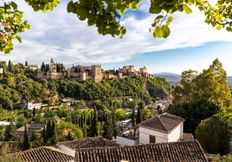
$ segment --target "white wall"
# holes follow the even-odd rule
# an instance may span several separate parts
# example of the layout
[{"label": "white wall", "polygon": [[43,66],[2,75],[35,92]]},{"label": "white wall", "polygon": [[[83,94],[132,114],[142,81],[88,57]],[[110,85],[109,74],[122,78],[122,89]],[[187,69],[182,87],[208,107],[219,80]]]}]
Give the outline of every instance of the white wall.
[{"label": "white wall", "polygon": [[117,136],[116,139],[116,143],[120,145],[121,146],[131,146],[138,145],[139,141],[138,143],[138,140],[134,140],[119,136]]},{"label": "white wall", "polygon": [[31,102],[27,103],[27,109],[32,110],[35,108],[36,109],[40,109],[42,105],[42,103],[34,103]]},{"label": "white wall", "polygon": [[60,150],[64,152],[64,153],[73,157],[75,157],[75,150],[72,149],[64,145],[58,145],[60,144],[57,145]]},{"label": "white wall", "polygon": [[183,123],[180,124],[168,134],[168,142],[175,142],[179,140],[183,137]]},{"label": "white wall", "polygon": [[10,122],[4,121],[0,121],[0,125],[3,126],[11,125],[10,124]]},{"label": "white wall", "polygon": [[150,142],[150,135],[155,136],[156,138],[156,143],[174,142],[176,142],[182,138],[183,136],[183,122],[180,124],[169,133],[166,133],[159,131],[154,130],[141,127],[139,127],[139,144],[149,144]]},{"label": "white wall", "polygon": [[161,132],[145,128],[141,127],[139,127],[139,144],[149,144],[150,142],[150,135],[155,136],[156,138],[156,143],[161,143],[168,142],[168,134]]}]

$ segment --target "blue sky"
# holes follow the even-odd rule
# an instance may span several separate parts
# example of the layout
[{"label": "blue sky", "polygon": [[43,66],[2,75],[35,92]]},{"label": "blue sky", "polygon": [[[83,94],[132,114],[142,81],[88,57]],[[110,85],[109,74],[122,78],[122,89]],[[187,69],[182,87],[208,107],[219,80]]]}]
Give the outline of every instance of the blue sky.
[{"label": "blue sky", "polygon": [[118,63],[102,64],[106,68],[117,68],[124,65],[135,64],[137,69],[142,66],[146,65],[150,72],[154,73],[167,72],[172,72],[180,74],[185,70],[192,69],[199,71],[206,68],[217,58],[219,58],[229,75],[232,75],[232,52],[231,54],[232,48],[232,42],[225,42],[221,41],[219,42],[213,42],[207,43],[203,45],[195,47],[189,47],[177,49],[167,50],[155,52],[151,52],[138,55],[129,60]]},{"label": "blue sky", "polygon": [[137,68],[146,65],[150,73],[165,72],[181,73],[183,71],[189,69],[201,70],[208,67],[215,58],[219,58],[229,75],[232,75],[232,66],[231,62],[232,58],[232,33],[229,33],[224,30],[219,31],[204,23],[204,15],[197,10],[193,8],[193,13],[189,15],[178,13],[174,15],[174,20],[170,27],[172,32],[169,38],[165,39],[154,39],[149,31],[155,16],[148,13],[149,1],[147,0],[141,3],[138,11],[131,11],[127,13],[120,23],[127,28],[127,33],[122,39],[99,35],[95,27],[88,27],[86,23],[77,19],[75,15],[69,14],[66,11],[67,0],[63,1],[54,11],[45,14],[40,12],[34,13],[32,9],[22,0],[15,0],[19,3],[19,8],[25,12],[24,18],[28,20],[31,25],[31,29],[23,34],[23,43],[20,44],[16,42],[14,51],[8,55],[0,54],[0,60],[11,60],[16,63],[19,62],[23,63],[26,59],[32,64],[41,64],[42,61],[48,62],[52,58],[58,62],[62,62],[68,66],[75,64],[101,64],[106,68],[114,68],[129,64],[134,64]]}]

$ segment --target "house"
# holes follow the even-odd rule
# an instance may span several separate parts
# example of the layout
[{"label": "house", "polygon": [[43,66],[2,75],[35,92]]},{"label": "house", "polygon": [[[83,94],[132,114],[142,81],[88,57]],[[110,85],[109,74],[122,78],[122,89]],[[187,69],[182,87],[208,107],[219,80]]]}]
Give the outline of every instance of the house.
[{"label": "house", "polygon": [[121,147],[109,147],[97,148],[77,149],[76,152],[74,162],[123,162],[121,161],[127,162],[208,162],[206,157],[201,146],[198,141],[194,140],[195,141],[175,142],[169,143],[149,144],[133,146]]},{"label": "house", "polygon": [[[31,136],[33,132],[42,130],[44,127],[44,125],[42,124],[27,124],[27,133],[29,137]],[[23,126],[19,128],[18,127],[17,132],[18,136],[23,139],[24,138],[25,126]]]},{"label": "house", "polygon": [[138,145],[139,143],[139,136],[138,129],[130,129],[126,131],[116,137],[116,143],[120,145],[121,146],[129,146]]},{"label": "house", "polygon": [[130,146],[133,144],[141,144],[160,143],[171,142],[175,142],[179,141],[183,139],[183,127],[184,119],[178,116],[173,115],[168,113],[163,113],[165,114],[155,114],[155,116],[140,123],[133,135],[135,136],[127,135],[132,133],[129,132],[134,130],[132,129],[131,129],[117,136],[116,141],[119,144],[123,146],[125,145]]},{"label": "house", "polygon": [[42,107],[42,103],[35,103],[31,101],[32,102],[27,102],[26,105],[26,107],[28,110],[39,109]]},{"label": "house", "polygon": [[73,157],[75,156],[75,153],[77,149],[89,148],[106,147],[120,146],[113,141],[108,140],[101,137],[89,137],[82,140],[67,141],[58,143],[57,146],[58,148],[64,152],[64,153]]},{"label": "house", "polygon": [[46,106],[46,104],[38,103],[34,103],[34,101],[29,101],[24,103],[19,103],[15,106],[18,108],[25,108],[29,110],[38,109],[36,110],[41,109],[42,106]]},{"label": "house", "polygon": [[72,98],[71,98],[67,97],[69,98],[64,98],[61,100],[63,104],[67,104],[67,106],[71,106],[72,104],[76,104],[80,102],[80,100],[76,100]]},{"label": "house", "polygon": [[183,127],[184,119],[178,116],[173,115],[168,113],[163,113],[165,114],[156,115],[150,119],[144,121],[139,124],[139,144],[159,143],[172,142],[176,142],[182,139],[183,137]]},{"label": "house", "polygon": [[6,126],[10,125],[10,122],[4,121],[0,121],[0,126]]},{"label": "house", "polygon": [[7,156],[1,157],[0,156],[0,161],[12,161],[29,162],[74,162],[74,158],[70,156],[65,154],[61,151],[58,149],[54,147],[50,147],[44,146],[45,147],[41,147],[20,152],[6,155]]}]

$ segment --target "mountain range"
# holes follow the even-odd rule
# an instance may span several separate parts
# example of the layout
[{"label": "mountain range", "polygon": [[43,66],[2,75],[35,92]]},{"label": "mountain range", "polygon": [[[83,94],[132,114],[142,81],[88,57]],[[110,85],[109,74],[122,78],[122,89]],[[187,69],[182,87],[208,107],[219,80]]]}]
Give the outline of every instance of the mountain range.
[{"label": "mountain range", "polygon": [[[181,75],[175,73],[165,72],[160,72],[162,73],[157,73],[153,74],[154,77],[158,77],[166,79],[171,85],[175,85],[179,84],[179,83],[181,79]],[[227,80],[231,87],[232,87],[232,76],[228,76],[228,80]]]}]

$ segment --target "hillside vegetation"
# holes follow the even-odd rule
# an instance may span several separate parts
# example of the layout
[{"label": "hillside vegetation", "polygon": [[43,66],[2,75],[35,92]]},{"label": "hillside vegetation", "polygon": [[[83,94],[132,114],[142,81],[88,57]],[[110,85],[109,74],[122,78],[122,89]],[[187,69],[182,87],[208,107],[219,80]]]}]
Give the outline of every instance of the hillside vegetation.
[{"label": "hillside vegetation", "polygon": [[142,98],[146,100],[153,100],[158,98],[162,98],[166,96],[170,93],[171,89],[169,84],[163,79],[159,78],[154,79],[150,78],[138,77],[119,79],[114,79],[104,80],[100,83],[96,83],[91,80],[81,82],[74,80],[68,79],[56,81],[52,80],[36,80],[35,75],[36,71],[30,69],[20,64],[13,65],[10,61],[7,65],[5,62],[1,62],[0,65],[4,70],[4,74],[0,75],[0,101],[3,108],[14,109],[16,104],[19,103],[30,100],[34,100],[37,102],[42,102],[50,104],[51,100],[62,98],[65,97],[70,97],[81,100],[81,99],[88,100],[94,100],[98,99],[103,100],[114,97],[127,97]]}]

